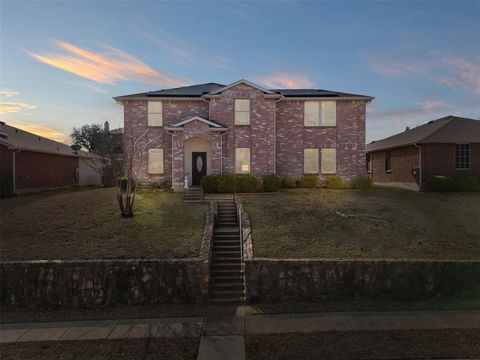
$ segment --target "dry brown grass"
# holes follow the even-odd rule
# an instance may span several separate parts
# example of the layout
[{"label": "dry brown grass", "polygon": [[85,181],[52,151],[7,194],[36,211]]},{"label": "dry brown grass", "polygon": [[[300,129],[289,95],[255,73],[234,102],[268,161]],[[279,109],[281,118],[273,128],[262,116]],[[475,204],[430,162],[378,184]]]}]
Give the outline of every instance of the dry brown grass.
[{"label": "dry brown grass", "polygon": [[287,258],[383,258],[480,259],[480,193],[433,193],[419,194],[412,191],[399,189],[377,188],[370,191],[311,189],[300,189],[285,191],[276,194],[256,196],[248,195],[241,196],[243,204],[251,219],[253,231],[254,257]]},{"label": "dry brown grass", "polygon": [[135,207],[135,218],[121,218],[115,195],[115,190],[111,188],[98,188],[78,191],[61,191],[1,200],[0,247],[0,260],[61,259],[140,258],[182,258],[198,256],[204,227],[206,204],[185,204],[181,194],[162,192],[143,192],[137,195]]}]

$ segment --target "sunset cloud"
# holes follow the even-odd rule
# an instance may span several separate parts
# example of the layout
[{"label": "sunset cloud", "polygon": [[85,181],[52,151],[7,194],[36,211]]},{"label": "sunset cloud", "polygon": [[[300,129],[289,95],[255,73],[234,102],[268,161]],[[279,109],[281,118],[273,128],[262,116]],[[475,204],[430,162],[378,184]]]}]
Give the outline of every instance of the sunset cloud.
[{"label": "sunset cloud", "polygon": [[371,70],[375,73],[383,76],[390,77],[399,77],[423,74],[426,72],[426,67],[421,63],[417,61],[407,60],[399,60],[389,57],[374,55],[365,56],[368,65]]},{"label": "sunset cloud", "polygon": [[186,81],[177,77],[158,72],[135,57],[119,49],[110,46],[104,45],[104,52],[100,53],[96,53],[76,46],[72,44],[60,41],[54,41],[55,44],[61,52],[46,54],[33,53],[28,52],[29,55],[38,60],[49,65],[63,70],[99,83],[115,84],[117,82],[123,80],[128,80],[139,81],[144,83],[158,86],[175,87],[186,85]]},{"label": "sunset cloud", "polygon": [[70,137],[66,134],[56,129],[43,125],[26,122],[18,120],[9,120],[8,125],[19,128],[19,129],[30,132],[37,135],[53,140],[68,144],[72,143]]},{"label": "sunset cloud", "polygon": [[254,80],[271,88],[309,88],[313,87],[314,83],[307,76],[299,74],[285,73],[278,73],[274,74],[258,77]]},{"label": "sunset cloud", "polygon": [[29,104],[21,102],[4,102],[0,101],[0,113],[17,113],[23,110],[35,109],[38,107],[35,105]]},{"label": "sunset cloud", "polygon": [[8,98],[13,97],[20,94],[18,91],[16,91],[8,89],[4,89],[0,91],[0,94]]},{"label": "sunset cloud", "polygon": [[468,90],[472,89],[475,94],[480,95],[480,64],[476,64],[468,61],[463,58],[456,56],[451,56],[443,59],[442,61],[451,67],[454,73],[454,74],[441,78],[439,81],[442,84],[452,88],[460,88]]}]

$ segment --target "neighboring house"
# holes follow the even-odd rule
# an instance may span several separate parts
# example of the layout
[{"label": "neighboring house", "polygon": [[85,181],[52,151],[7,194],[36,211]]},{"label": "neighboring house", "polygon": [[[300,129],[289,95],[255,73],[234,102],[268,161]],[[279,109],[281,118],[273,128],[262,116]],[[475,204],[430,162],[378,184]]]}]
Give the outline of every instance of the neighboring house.
[{"label": "neighboring house", "polygon": [[0,121],[0,178],[9,185],[11,191],[18,193],[57,188],[63,188],[78,185],[101,185],[101,176],[91,165],[97,161],[96,156],[83,152],[76,153],[69,146],[8,125]]},{"label": "neighboring house", "polygon": [[[319,176],[336,175],[348,180],[357,175],[365,175],[365,121],[366,105],[374,97],[313,89],[266,89],[245,80],[240,80],[229,85],[209,83],[117,97],[113,98],[124,106],[124,148],[126,152],[134,146],[139,152],[135,166],[140,179],[144,183],[172,180],[174,189],[182,189],[185,175],[193,185],[198,185],[204,175],[218,173],[252,174],[259,177],[269,173],[297,178],[309,173]],[[137,146],[143,142],[144,147]]]},{"label": "neighboring house", "polygon": [[367,161],[368,173],[374,182],[418,185],[431,175],[455,176],[469,176],[480,177],[480,121],[472,119],[458,117],[450,115],[427,123],[412,129],[408,128],[403,132],[381,140],[374,141],[367,145]]}]

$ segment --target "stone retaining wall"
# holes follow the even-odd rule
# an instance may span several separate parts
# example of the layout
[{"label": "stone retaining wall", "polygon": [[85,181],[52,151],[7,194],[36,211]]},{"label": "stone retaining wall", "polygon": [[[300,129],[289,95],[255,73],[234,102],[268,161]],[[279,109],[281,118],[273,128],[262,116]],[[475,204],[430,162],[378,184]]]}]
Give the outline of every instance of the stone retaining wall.
[{"label": "stone retaining wall", "polygon": [[205,228],[199,257],[188,259],[165,259],[87,260],[49,260],[0,262],[0,306],[78,307],[105,307],[123,304],[188,303],[200,303],[205,301],[208,295],[209,263],[215,213],[215,206],[212,202],[207,212]]},{"label": "stone retaining wall", "polygon": [[323,260],[319,259],[285,260],[255,258],[245,260],[247,298],[248,302],[277,302],[297,300],[309,301],[355,297],[367,298],[414,299],[448,296],[461,294],[480,295],[480,261],[388,260]]}]

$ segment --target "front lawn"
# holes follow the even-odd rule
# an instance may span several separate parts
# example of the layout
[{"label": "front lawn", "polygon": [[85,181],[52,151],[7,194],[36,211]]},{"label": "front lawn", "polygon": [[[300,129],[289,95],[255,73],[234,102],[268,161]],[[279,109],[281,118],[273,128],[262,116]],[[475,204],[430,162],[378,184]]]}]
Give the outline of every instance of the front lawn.
[{"label": "front lawn", "polygon": [[254,257],[287,258],[339,258],[350,259],[357,258],[460,259],[480,259],[480,193],[430,193],[420,194],[408,190],[385,188],[375,188],[371,191],[312,189],[297,189],[262,195],[239,195],[252,224]]},{"label": "front lawn", "polygon": [[0,204],[1,211],[0,230],[0,260],[62,259],[181,258],[198,257],[205,223],[206,204],[184,203],[182,194],[163,192],[142,192],[137,195],[135,206],[135,218],[121,218],[113,187],[75,191],[60,191],[2,200]]}]

